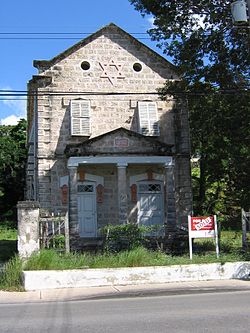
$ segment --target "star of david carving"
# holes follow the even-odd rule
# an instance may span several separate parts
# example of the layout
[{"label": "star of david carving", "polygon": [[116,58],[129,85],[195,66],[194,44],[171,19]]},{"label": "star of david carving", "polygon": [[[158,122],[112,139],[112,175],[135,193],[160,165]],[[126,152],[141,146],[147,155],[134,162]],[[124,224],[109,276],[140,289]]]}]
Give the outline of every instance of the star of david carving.
[{"label": "star of david carving", "polygon": [[123,64],[116,62],[112,59],[110,59],[109,62],[101,62],[99,63],[103,71],[100,77],[103,78],[107,78],[113,86],[115,84],[117,79],[124,79],[125,77],[122,72],[122,70]]}]

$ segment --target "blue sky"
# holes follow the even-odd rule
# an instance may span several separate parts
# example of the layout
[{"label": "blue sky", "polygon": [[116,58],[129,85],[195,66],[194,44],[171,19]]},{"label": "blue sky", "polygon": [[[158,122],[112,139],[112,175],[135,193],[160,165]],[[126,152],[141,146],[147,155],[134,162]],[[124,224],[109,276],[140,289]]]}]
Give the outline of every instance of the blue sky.
[{"label": "blue sky", "polygon": [[[0,90],[26,90],[27,81],[38,71],[32,66],[33,60],[44,59],[50,59],[85,37],[84,33],[91,33],[112,22],[116,24],[129,33],[144,33],[152,26],[152,18],[148,17],[144,18],[134,8],[128,0],[63,0],[44,0],[39,2],[32,0],[10,0],[1,2],[0,13],[0,41],[1,45],[0,60]],[[26,104],[25,100],[10,97],[6,100],[1,100],[7,97],[0,96],[0,118],[1,124],[15,124],[20,117],[25,117],[26,109]],[[83,33],[78,35],[25,35],[19,33]],[[160,53],[161,53],[150,39],[141,39],[139,40]],[[36,39],[37,37],[59,37],[64,39]],[[133,35],[137,37],[147,38],[149,35]],[[74,39],[66,39],[63,37],[77,37]],[[34,38],[34,39],[22,39],[23,37]]]}]

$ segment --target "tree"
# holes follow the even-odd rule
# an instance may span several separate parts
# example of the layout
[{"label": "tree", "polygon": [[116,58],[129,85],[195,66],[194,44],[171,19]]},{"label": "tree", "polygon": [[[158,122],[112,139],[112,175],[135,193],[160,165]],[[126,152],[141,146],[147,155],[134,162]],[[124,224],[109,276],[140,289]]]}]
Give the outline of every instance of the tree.
[{"label": "tree", "polygon": [[250,200],[250,192],[248,184],[248,171],[250,167],[250,141],[250,131],[249,127],[250,119],[249,81],[250,65],[249,44],[249,27],[233,28],[229,0],[174,1],[158,0],[129,0],[143,15],[152,15],[154,19],[154,27],[148,31],[153,39],[158,41],[158,45],[166,55],[172,58],[180,73],[183,81],[166,83],[165,87],[159,91],[163,98],[168,94],[174,95],[178,98],[187,98],[190,112],[190,121],[192,144],[192,154],[199,158],[199,168],[194,169],[194,207],[197,213],[201,214],[217,210],[223,211],[224,215],[231,216],[239,211],[239,207],[249,208]]},{"label": "tree", "polygon": [[188,2],[184,0],[177,1],[155,0],[129,0],[143,15],[147,14],[154,15],[154,27],[148,31],[154,40],[158,41],[158,46],[161,47],[166,54],[172,57],[174,62],[178,67],[183,77],[190,83],[204,80],[221,88],[232,88],[244,86],[249,78],[249,66],[250,60],[249,51],[249,38],[248,27],[239,29],[233,28],[230,6],[231,1],[227,0],[213,0],[209,1],[205,0],[189,0]]},{"label": "tree", "polygon": [[22,119],[16,126],[0,126],[0,220],[6,218],[15,218],[16,206],[17,201],[23,199],[25,182],[25,166],[27,157],[26,142],[26,120]]}]

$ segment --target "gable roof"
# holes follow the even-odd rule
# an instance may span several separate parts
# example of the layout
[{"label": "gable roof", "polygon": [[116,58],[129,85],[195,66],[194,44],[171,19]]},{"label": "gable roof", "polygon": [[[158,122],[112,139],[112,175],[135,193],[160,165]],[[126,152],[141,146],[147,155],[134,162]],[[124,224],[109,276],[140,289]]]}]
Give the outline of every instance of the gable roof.
[{"label": "gable roof", "polygon": [[177,73],[177,67],[160,55],[131,35],[113,23],[110,23],[102,28],[96,32],[83,39],[71,47],[67,49],[50,60],[33,60],[33,66],[42,71],[48,69],[53,66],[58,62],[64,59],[73,53],[86,45],[97,38],[106,33],[115,32],[113,33],[118,33],[128,39],[137,46],[142,49],[142,51],[148,53],[157,60],[163,63],[168,67],[174,72]]},{"label": "gable roof", "polygon": [[159,141],[152,137],[148,137],[121,127],[116,129],[80,143],[76,144],[70,144],[66,146],[65,150],[65,154],[67,157],[74,156],[81,156],[104,155],[131,155],[160,155],[167,156],[172,155],[171,148],[174,146]]}]

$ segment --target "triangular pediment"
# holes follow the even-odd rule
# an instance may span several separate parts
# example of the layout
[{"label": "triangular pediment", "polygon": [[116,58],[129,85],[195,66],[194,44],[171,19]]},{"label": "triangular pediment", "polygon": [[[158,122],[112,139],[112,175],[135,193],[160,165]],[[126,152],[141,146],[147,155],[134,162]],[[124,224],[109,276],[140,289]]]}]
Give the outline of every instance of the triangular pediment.
[{"label": "triangular pediment", "polygon": [[78,144],[72,144],[66,146],[65,153],[67,157],[76,156],[116,155],[161,155],[171,155],[171,150],[172,146],[164,143],[157,140],[153,137],[147,137],[135,132],[126,129],[122,127],[112,131],[88,140]]},{"label": "triangular pediment", "polygon": [[[75,52],[84,47],[101,36],[107,36],[111,39],[114,38],[113,42],[116,44],[120,44],[120,40],[126,40],[128,48],[131,53],[135,53],[135,55],[140,61],[140,55],[147,54],[149,58],[153,58],[155,60],[151,62],[151,67],[154,63],[156,64],[154,69],[155,71],[160,70],[159,66],[168,70],[169,78],[176,79],[178,78],[177,69],[173,64],[153,50],[125,31],[113,23],[110,23],[102,28],[96,32],[83,39],[74,45],[57,55],[53,58],[49,60],[34,60],[33,65],[41,72],[46,71]],[[116,38],[118,34],[121,38]],[[124,48],[124,43],[120,46]]]}]

